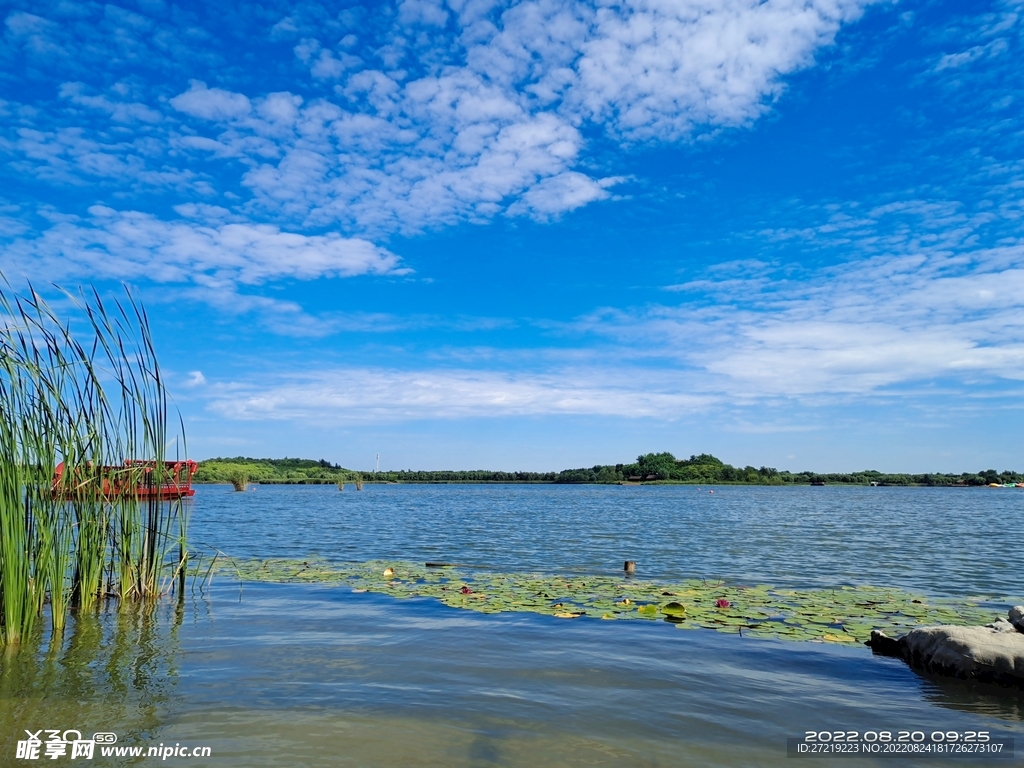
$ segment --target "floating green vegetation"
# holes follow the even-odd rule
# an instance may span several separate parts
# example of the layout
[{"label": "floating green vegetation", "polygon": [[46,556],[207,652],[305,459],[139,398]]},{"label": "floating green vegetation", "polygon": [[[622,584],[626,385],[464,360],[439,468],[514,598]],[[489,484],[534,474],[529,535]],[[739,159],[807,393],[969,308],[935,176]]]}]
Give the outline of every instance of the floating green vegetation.
[{"label": "floating green vegetation", "polygon": [[433,597],[450,606],[484,613],[529,612],[569,619],[585,616],[607,620],[664,620],[684,629],[709,629],[751,637],[850,643],[867,641],[873,628],[900,634],[920,624],[982,624],[994,620],[999,612],[981,605],[987,598],[933,599],[898,589],[868,586],[817,590],[792,590],[763,586],[743,586],[696,579],[670,583],[609,576],[561,576],[542,574],[499,573],[454,567],[434,567],[391,561],[374,561],[353,565],[336,565],[320,561],[272,560],[245,560],[222,566],[219,571],[247,581],[338,584],[350,587],[354,591],[386,594],[396,598]]}]

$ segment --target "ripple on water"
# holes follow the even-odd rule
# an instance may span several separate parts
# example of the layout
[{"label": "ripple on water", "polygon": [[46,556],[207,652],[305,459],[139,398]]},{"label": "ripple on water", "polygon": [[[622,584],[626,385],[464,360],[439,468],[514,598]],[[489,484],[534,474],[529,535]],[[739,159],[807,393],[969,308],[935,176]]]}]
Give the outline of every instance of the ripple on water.
[{"label": "ripple on water", "polygon": [[1003,546],[1007,530],[1024,529],[1024,490],[830,487],[719,487],[713,496],[692,486],[410,485],[365,485],[363,491],[339,493],[334,486],[258,486],[250,493],[235,493],[227,486],[200,486],[194,501],[192,536],[236,555],[251,557],[305,557],[316,554],[343,562],[388,558],[418,562],[436,560],[485,565],[494,570],[614,572],[625,559],[637,560],[642,576],[657,579],[713,578],[796,587],[826,587],[847,584],[897,586],[934,595],[984,595],[1024,597],[1024,574],[1011,547]]},{"label": "ripple on water", "polygon": [[[991,691],[948,680],[940,685],[920,677],[898,661],[875,657],[865,648],[748,640],[714,632],[679,632],[670,626],[581,620],[571,623],[543,616],[467,614],[427,599],[402,600],[321,586],[248,585],[242,603],[214,595],[212,621],[198,623],[183,639],[185,653],[181,679],[190,691],[188,708],[166,731],[176,739],[213,740],[228,765],[272,764],[265,755],[288,755],[306,765],[330,765],[333,758],[361,765],[720,765],[788,765],[784,741],[809,729],[990,729],[994,736],[1024,738],[1019,712],[1023,694],[1001,688],[1003,705],[993,708]],[[253,636],[264,640],[233,645],[226,656],[216,650],[221,638]],[[292,602],[287,633],[279,633],[281,596]]]},{"label": "ripple on water", "polygon": [[[13,753],[11,738],[25,728],[74,728],[118,731],[122,743],[210,745],[216,766],[306,766],[789,765],[785,740],[807,730],[985,729],[1024,745],[1024,692],[921,677],[900,662],[872,656],[866,648],[750,639],[650,622],[565,621],[535,614],[470,614],[427,599],[400,599],[319,585],[233,584],[223,580],[208,594],[127,622],[112,616],[70,627],[63,644],[0,662],[0,763]],[[222,487],[200,487],[193,505],[193,537],[238,556],[295,558],[316,554],[339,561],[440,560],[482,564],[497,570],[616,572],[625,558],[637,560],[645,578],[673,580],[702,576],[813,589],[847,583],[890,585],[937,595],[1024,595],[1024,575],[995,544],[1006,531],[1020,529],[1024,493],[941,489],[721,488],[712,496],[688,487],[368,486],[360,493],[325,487],[263,487],[243,495]]]}]

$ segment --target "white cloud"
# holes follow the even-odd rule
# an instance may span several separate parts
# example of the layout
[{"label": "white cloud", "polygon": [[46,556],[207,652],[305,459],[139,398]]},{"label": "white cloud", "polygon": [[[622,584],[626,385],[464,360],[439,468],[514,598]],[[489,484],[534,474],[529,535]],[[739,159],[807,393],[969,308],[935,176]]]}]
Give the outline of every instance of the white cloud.
[{"label": "white cloud", "polygon": [[324,424],[369,420],[400,420],[514,416],[550,414],[576,414],[674,418],[712,403],[711,397],[677,393],[653,376],[642,383],[616,372],[600,369],[564,370],[540,374],[507,373],[460,370],[403,371],[374,368],[350,368],[323,371],[270,384],[260,383],[222,385],[219,393],[214,395],[209,407],[226,417],[247,420],[281,419],[308,421]]},{"label": "white cloud", "polygon": [[[347,11],[321,24],[297,7],[269,33],[296,41],[293,54],[309,74],[294,89],[269,92],[254,78],[247,89],[236,62],[218,60],[205,49],[220,30],[156,20],[112,6],[79,8],[59,22],[16,11],[5,18],[12,60],[67,68],[82,60],[99,72],[125,66],[127,74],[100,92],[65,74],[58,104],[34,112],[16,104],[4,109],[20,116],[0,136],[0,148],[16,172],[57,184],[103,185],[113,198],[156,190],[177,192],[175,211],[187,219],[170,222],[146,213],[94,207],[90,217],[56,222],[37,236],[10,240],[5,258],[27,270],[52,269],[63,275],[236,287],[289,279],[398,273],[398,257],[369,240],[467,221],[482,222],[504,214],[546,220],[611,197],[610,189],[623,178],[588,170],[586,136],[598,130],[620,144],[687,140],[697,132],[750,124],[781,94],[785,75],[812,64],[815,52],[830,44],[840,25],[856,18],[867,0],[538,0],[439,3],[434,0],[400,0],[365,24]],[[203,61],[207,74],[170,99],[135,73],[141,61],[163,72],[197,72],[183,61]],[[215,72],[234,86],[210,87]],[[355,236],[307,234],[329,229]],[[238,186],[251,192],[248,200],[238,201]]]},{"label": "white cloud", "polygon": [[119,123],[132,123],[136,121],[151,123],[159,122],[162,118],[161,113],[141,103],[133,102],[114,101],[104,96],[91,96],[86,93],[87,88],[83,83],[63,83],[59,90],[60,97],[66,99],[74,104],[105,112],[110,115],[111,119]]},{"label": "white cloud", "polygon": [[[876,208],[850,220],[850,228],[836,226],[837,215],[824,225],[797,234],[823,247],[827,244],[860,255],[832,268],[808,269],[796,264],[772,264],[750,261],[718,266],[701,279],[669,287],[693,298],[678,306],[657,306],[629,312],[606,310],[583,320],[580,326],[622,342],[705,370],[704,386],[742,397],[898,394],[900,387],[921,382],[943,382],[954,388],[1001,380],[1024,381],[1024,243],[987,248],[971,247],[986,217],[972,217],[950,205],[913,201]],[[887,233],[882,221],[893,214],[898,217]],[[927,237],[933,229],[941,236]]]},{"label": "white cloud", "polygon": [[746,389],[748,395],[804,395],[824,393],[868,394],[899,384],[955,378],[961,381],[979,376],[989,378],[1024,379],[1024,340],[988,346],[979,338],[988,335],[954,324],[931,328],[894,326],[889,323],[853,320],[839,321],[783,317],[736,324],[732,347],[713,356],[706,350],[700,356],[710,372],[726,375],[737,387]]},{"label": "white cloud", "polygon": [[151,139],[144,135],[93,136],[81,127],[64,126],[45,131],[20,126],[9,143],[0,141],[0,151],[6,148],[16,154],[10,165],[16,172],[57,184],[84,186],[99,183],[115,185],[126,192],[168,188],[206,197],[210,191],[208,182],[194,170],[152,163],[153,155],[159,155],[162,150],[155,150]]},{"label": "white cloud", "polygon": [[443,3],[438,0],[402,0],[399,4],[399,21],[403,24],[413,24],[420,23],[432,26],[442,27],[447,23],[448,15]]},{"label": "white cloud", "polygon": [[353,69],[363,62],[360,58],[340,50],[337,55],[328,48],[323,48],[317,39],[308,38],[302,40],[293,49],[296,56],[302,61],[310,66],[310,73],[316,79],[335,79],[339,77],[348,69]]},{"label": "white cloud", "polygon": [[508,213],[512,215],[527,213],[538,219],[544,219],[549,216],[573,210],[594,201],[608,198],[610,195],[607,189],[617,183],[623,182],[623,177],[612,177],[596,180],[578,172],[568,171],[555,176],[546,178],[524,193],[520,200],[509,207]]},{"label": "white cloud", "polygon": [[217,88],[209,89],[203,81],[191,80],[189,89],[170,100],[171,105],[178,111],[207,120],[221,121],[243,117],[251,111],[250,100],[244,95]]},{"label": "white cloud", "polygon": [[[31,276],[52,275],[78,279],[148,280],[160,283],[191,283],[205,287],[232,290],[238,285],[255,285],[283,279],[309,280],[324,277],[346,277],[368,274],[404,274],[398,256],[365,240],[331,234],[311,236],[282,231],[277,226],[242,223],[197,223],[185,220],[163,221],[147,213],[114,210],[103,206],[92,206],[89,220],[64,217],[35,238],[12,240],[4,250],[7,267]],[[208,217],[218,212],[204,208],[196,212]]]},{"label": "white cloud", "polygon": [[763,113],[784,88],[780,76],[811,65],[815,51],[831,43],[841,24],[859,17],[864,3],[855,1],[749,0],[636,0],[598,7],[576,68],[579,77],[566,96],[567,102],[597,121],[607,124],[612,133],[626,138],[672,140],[686,135],[698,126],[743,126]]},{"label": "white cloud", "polygon": [[[906,398],[918,404],[929,395],[977,397],[989,388],[1024,379],[1024,245],[975,250],[965,258],[943,252],[863,257],[837,267],[810,270],[749,260],[710,270],[693,302],[631,310],[603,310],[561,329],[563,336],[581,333],[604,336],[612,344],[510,352],[484,349],[446,351],[448,363],[515,366],[518,372],[440,368],[405,370],[364,367],[326,370],[267,382],[264,376],[241,383],[216,385],[211,392],[211,409],[233,419],[276,419],[330,423],[573,414],[672,419],[728,404],[730,408],[778,406],[788,401],[823,403]],[[395,318],[366,318],[369,324],[395,324]],[[764,278],[791,269],[789,281]],[[617,361],[614,370],[602,363],[611,357]]]},{"label": "white cloud", "polygon": [[[948,69],[959,69],[980,59],[994,58],[1008,52],[1011,46],[1005,37],[998,37],[986,43],[972,46],[963,51],[943,55],[934,67],[934,72],[941,72]],[[994,33],[1011,31],[1011,28],[1018,22],[1017,14],[1008,14],[1010,19],[1009,24],[994,29],[982,30],[979,36],[986,37]]]},{"label": "white cloud", "polygon": [[[830,205],[822,223],[795,234],[817,247],[836,247],[853,256],[844,263],[820,268],[750,259],[713,265],[702,278],[675,287],[685,302],[632,310],[604,309],[571,325],[545,324],[562,335],[597,334],[609,343],[512,352],[486,349],[445,351],[447,364],[528,367],[532,373],[440,369],[410,370],[359,368],[332,370],[268,383],[263,378],[212,393],[214,410],[233,418],[310,420],[320,413],[340,423],[359,419],[398,420],[544,414],[587,414],[670,419],[718,405],[772,407],[791,401],[810,402],[907,399],[917,405],[929,396],[977,398],[1024,380],[1024,242],[987,248],[971,247],[989,220],[950,202],[911,199],[858,211]],[[355,329],[358,325],[402,326],[398,318],[336,318],[317,318],[317,322]],[[787,234],[782,230],[762,234],[769,242]],[[615,358],[614,371],[602,363]]]},{"label": "white cloud", "polygon": [[[178,110],[223,125],[216,141],[202,136],[179,139],[178,147],[247,161],[243,182],[254,195],[251,216],[283,216],[307,226],[342,224],[363,233],[412,232],[461,220],[484,220],[502,212],[545,219],[607,197],[609,181],[587,175],[577,167],[585,146],[580,127],[595,123],[619,141],[677,141],[703,129],[746,125],[764,112],[783,90],[783,76],[813,63],[814,52],[830,44],[841,24],[857,18],[864,3],[857,0],[689,0],[685,2],[648,0],[593,5],[573,0],[533,0],[479,9],[457,4],[456,39],[436,30],[450,21],[445,8],[427,0],[405,0],[399,5],[398,24],[432,30],[410,41],[393,32],[381,52],[385,66],[378,70],[344,50],[353,40],[332,48],[313,36],[304,37],[293,49],[315,81],[338,80],[334,96],[299,103],[290,93],[275,96],[292,102],[287,118],[272,125],[264,109],[254,116],[250,108],[262,99],[207,87],[198,80],[170,103]],[[417,76],[396,66],[408,55],[432,64]]]}]

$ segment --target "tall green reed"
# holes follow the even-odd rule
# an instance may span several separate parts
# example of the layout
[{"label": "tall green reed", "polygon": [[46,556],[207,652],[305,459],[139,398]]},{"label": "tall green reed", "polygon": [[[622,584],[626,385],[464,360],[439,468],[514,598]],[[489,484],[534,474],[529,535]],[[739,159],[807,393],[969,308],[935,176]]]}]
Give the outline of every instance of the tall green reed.
[{"label": "tall green reed", "polygon": [[[62,631],[70,610],[93,610],[104,598],[149,599],[183,588],[187,556],[187,509],[180,500],[163,500],[144,491],[169,481],[164,463],[168,438],[168,398],[145,311],[129,293],[125,301],[105,304],[96,292],[76,298],[66,294],[77,321],[75,326],[57,314],[31,287],[25,296],[0,289],[0,645],[13,645],[32,632],[47,603],[54,632]],[[180,417],[171,442],[182,452],[186,449]],[[54,477],[59,463],[65,465],[58,481]]]}]

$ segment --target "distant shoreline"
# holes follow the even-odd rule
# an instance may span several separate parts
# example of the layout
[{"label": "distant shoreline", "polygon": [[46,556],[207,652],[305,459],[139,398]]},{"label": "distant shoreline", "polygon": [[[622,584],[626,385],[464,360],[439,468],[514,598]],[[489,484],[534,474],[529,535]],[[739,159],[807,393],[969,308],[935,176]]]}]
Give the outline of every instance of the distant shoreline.
[{"label": "distant shoreline", "polygon": [[194,483],[328,484],[369,483],[526,485],[530,484],[639,485],[716,485],[797,486],[806,485],[964,487],[1013,484],[1024,482],[1024,474],[1007,470],[1000,473],[993,469],[958,473],[886,473],[875,470],[823,473],[807,471],[795,472],[768,467],[732,466],[709,454],[692,455],[687,459],[678,459],[669,452],[642,454],[634,463],[622,463],[546,472],[477,470],[408,470],[357,471],[323,460],[291,458],[276,459],[243,457],[207,459],[201,463],[193,479]]},{"label": "distant shoreline", "polygon": [[[785,488],[808,487],[810,483],[789,482],[780,484],[762,484],[743,482],[719,482],[703,483],[690,481],[662,480],[641,481],[587,482],[566,483],[548,480],[376,480],[364,475],[360,482],[365,485],[591,485],[631,487],[650,486],[737,487]],[[255,485],[338,485],[341,481],[326,479],[265,479],[248,481]],[[874,487],[901,488],[987,488],[987,485],[906,483],[879,483]],[[824,486],[847,487],[873,487],[868,483],[827,482]],[[193,485],[232,485],[230,480],[193,481]],[[356,480],[346,480],[343,484],[353,486]]]}]

